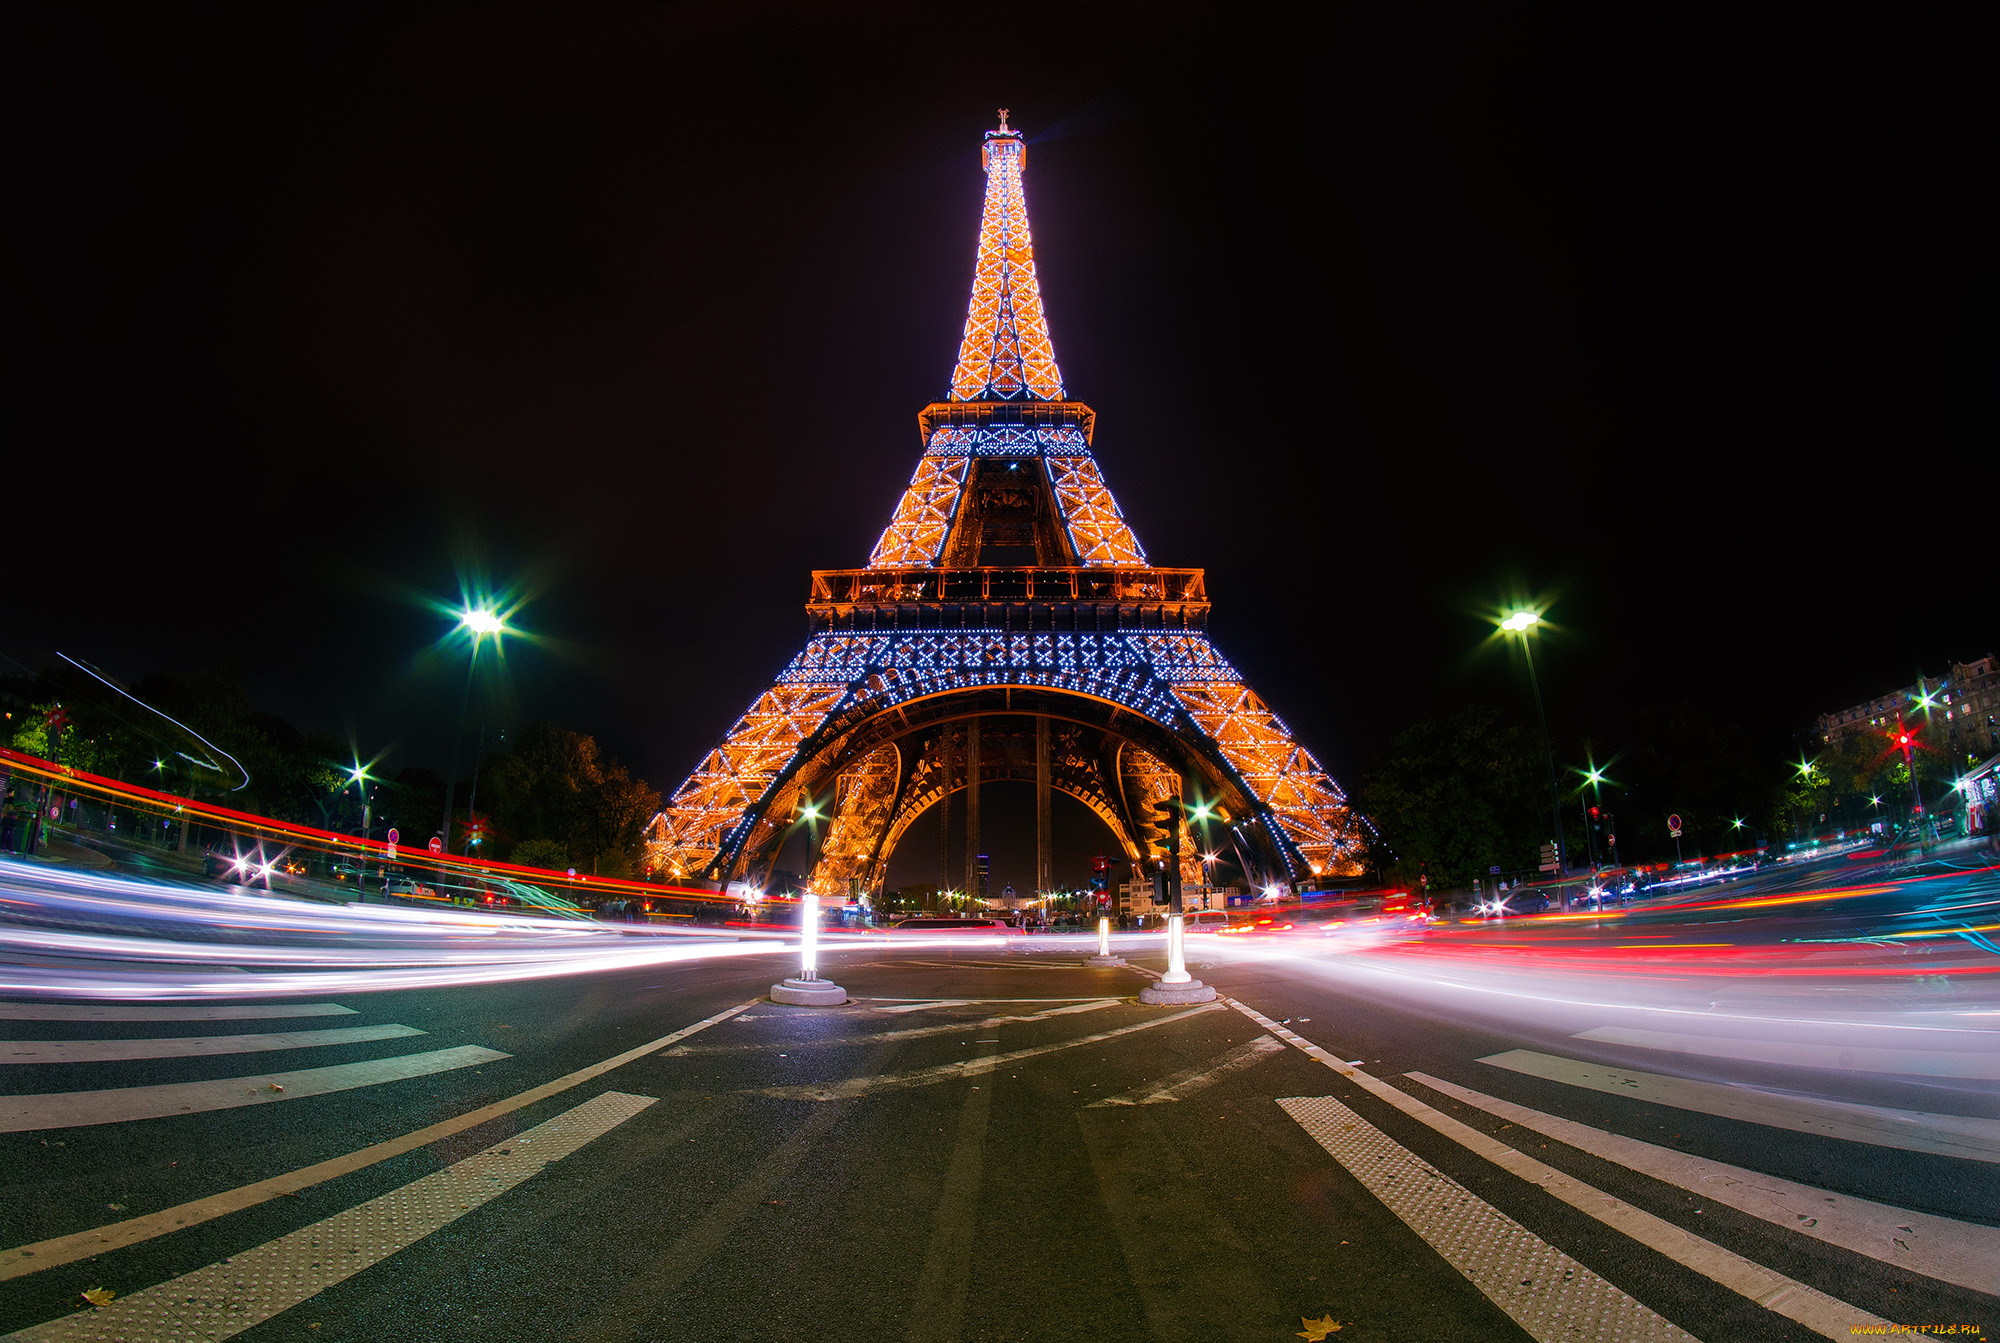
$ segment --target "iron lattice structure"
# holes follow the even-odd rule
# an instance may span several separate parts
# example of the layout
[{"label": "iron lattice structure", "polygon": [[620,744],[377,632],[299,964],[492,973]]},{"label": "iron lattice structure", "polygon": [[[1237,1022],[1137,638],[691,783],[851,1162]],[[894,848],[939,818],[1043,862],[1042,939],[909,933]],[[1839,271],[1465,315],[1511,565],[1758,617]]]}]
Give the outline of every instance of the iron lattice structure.
[{"label": "iron lattice structure", "polygon": [[[1136,864],[1155,847],[1149,805],[1179,791],[1208,801],[1244,865],[1297,884],[1358,871],[1361,822],[1331,778],[1208,639],[1204,572],[1153,567],[1114,499],[1093,454],[1094,411],[1066,397],[1040,295],[1022,185],[1028,146],[1003,117],[981,149],[987,184],[971,300],[947,399],[919,413],[922,456],[866,568],[813,573],[807,644],[679,788],[647,829],[648,866],[685,880],[753,877],[774,860],[803,801],[832,794],[833,810],[810,884],[815,890],[878,889],[895,845],[920,813],[961,796],[967,813],[967,885],[977,844],[980,784],[1020,778],[1040,788],[1040,889],[1050,888],[1048,798],[1056,790],[1076,797],[1103,819]],[[1181,849],[1193,879],[1200,846],[1190,834]]]}]

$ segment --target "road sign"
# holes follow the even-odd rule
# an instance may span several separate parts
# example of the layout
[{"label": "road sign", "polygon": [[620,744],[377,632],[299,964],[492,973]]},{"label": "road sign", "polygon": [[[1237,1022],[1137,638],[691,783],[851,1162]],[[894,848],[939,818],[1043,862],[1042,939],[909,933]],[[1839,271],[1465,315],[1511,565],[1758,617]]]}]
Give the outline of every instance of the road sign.
[{"label": "road sign", "polygon": [[443,846],[441,838],[434,836],[428,841],[428,850],[432,855],[441,854],[443,850]]},{"label": "road sign", "polygon": [[400,837],[398,829],[392,827],[388,831],[386,837],[386,842],[392,846],[399,843]]},{"label": "road sign", "polygon": [[1668,819],[1668,825],[1670,836],[1678,838],[1682,834],[1683,825],[1682,818],[1677,814],[1671,814]]},{"label": "road sign", "polygon": [[1540,851],[1539,871],[1558,871],[1560,864],[1556,845],[1552,842],[1542,844]]},{"label": "road sign", "polygon": [[398,854],[399,831],[393,827],[387,831],[386,840],[386,857],[391,860],[395,860]]}]

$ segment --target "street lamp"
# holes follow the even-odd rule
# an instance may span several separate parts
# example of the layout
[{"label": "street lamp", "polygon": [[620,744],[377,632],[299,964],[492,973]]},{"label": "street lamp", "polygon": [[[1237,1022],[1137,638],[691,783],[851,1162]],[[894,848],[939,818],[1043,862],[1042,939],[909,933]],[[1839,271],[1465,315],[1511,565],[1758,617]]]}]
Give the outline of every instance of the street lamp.
[{"label": "street lamp", "polygon": [[505,615],[486,605],[468,606],[458,612],[457,628],[470,634],[468,669],[453,739],[450,770],[447,776],[447,789],[441,834],[442,850],[447,856],[452,850],[452,818],[454,807],[456,775],[458,771],[463,732],[480,646],[489,638],[497,644],[505,635],[516,632],[507,624]]},{"label": "street lamp", "polygon": [[818,823],[823,814],[814,800],[808,798],[800,807],[797,820],[808,825],[807,872],[805,876],[806,891],[814,890],[814,877],[819,857],[817,852],[818,842]]},{"label": "street lamp", "polygon": [[1500,622],[1501,629],[1518,637],[1524,654],[1544,741],[1555,834],[1555,841],[1559,875],[1567,877],[1567,859],[1560,812],[1559,794],[1551,744],[1537,678],[1532,658],[1530,632],[1542,622],[1539,613],[1529,610],[1517,610]]}]

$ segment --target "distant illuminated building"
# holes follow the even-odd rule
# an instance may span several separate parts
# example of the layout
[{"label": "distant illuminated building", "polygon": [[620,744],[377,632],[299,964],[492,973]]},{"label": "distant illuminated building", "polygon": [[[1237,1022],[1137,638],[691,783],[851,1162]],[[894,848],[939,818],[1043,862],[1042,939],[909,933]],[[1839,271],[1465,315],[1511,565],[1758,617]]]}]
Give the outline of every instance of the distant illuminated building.
[{"label": "distant illuminated building", "polygon": [[676,879],[755,880],[776,860],[803,799],[831,801],[834,813],[809,884],[817,892],[880,888],[890,856],[916,817],[932,808],[965,807],[965,890],[985,897],[979,828],[981,786],[1014,779],[1037,788],[1037,895],[1051,890],[1051,794],[1073,795],[1107,824],[1135,865],[1154,859],[1164,837],[1149,818],[1156,801],[1179,794],[1211,805],[1214,834],[1182,837],[1183,882],[1200,885],[1202,851],[1226,843],[1264,883],[1297,886],[1358,871],[1363,824],[1333,781],[1208,639],[1204,571],[1155,567],[1122,514],[1093,452],[1095,411],[1066,395],[1038,283],[1023,185],[1028,145],[1003,115],[981,146],[987,185],[970,302],[946,398],[919,411],[921,457],[865,568],[813,572],[807,644],[672,796],[647,829],[648,868]]},{"label": "distant illuminated building", "polygon": [[1900,717],[1912,725],[1923,723],[1922,737],[1931,748],[1948,752],[1955,767],[2000,752],[2000,661],[1990,654],[1972,662],[1951,664],[1944,678],[1920,678],[1917,684],[1894,690],[1865,703],[1818,717],[1815,730],[1825,744],[1836,747],[1856,733],[1884,734],[1894,731]]}]

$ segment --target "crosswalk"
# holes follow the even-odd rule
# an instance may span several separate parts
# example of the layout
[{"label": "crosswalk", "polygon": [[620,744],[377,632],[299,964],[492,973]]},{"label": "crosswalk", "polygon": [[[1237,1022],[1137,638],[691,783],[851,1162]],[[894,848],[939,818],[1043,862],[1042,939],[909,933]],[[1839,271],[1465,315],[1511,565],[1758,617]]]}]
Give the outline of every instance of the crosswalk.
[{"label": "crosswalk", "polygon": [[[1594,1127],[1416,1070],[1393,1082],[1362,1070],[1241,1003],[1231,1004],[1267,1030],[1442,1136],[1540,1188],[1609,1228],[1826,1338],[1900,1332],[1910,1328],[1791,1277],[1599,1189],[1466,1121],[1501,1121],[1499,1129],[1545,1138],[1797,1235],[1989,1297],[2000,1295],[2000,1228],[1906,1209],[1772,1176]],[[1407,1150],[1332,1096],[1283,1098],[1278,1104],[1349,1172],[1537,1340],[1690,1336],[1576,1264]],[[2000,1121],[1904,1111],[1625,1069],[1538,1051],[1510,1050],[1478,1060],[1500,1072],[1522,1074],[1644,1103],[1891,1148],[1992,1162]],[[1964,1059],[1868,1057],[1883,1072],[1981,1077],[1986,1057],[1966,1050]],[[1730,1058],[1827,1063],[1818,1049],[1783,1040],[1729,1040]],[[1604,1028],[1577,1032],[1581,1040],[1657,1049],[1690,1037]],[[1435,1094],[1457,1117],[1426,1102],[1419,1093]]]},{"label": "crosswalk", "polygon": [[[0,1095],[0,1132],[58,1129],[142,1120],[276,1103],[388,1083],[503,1060],[510,1055],[480,1046],[455,1046],[341,1064],[140,1085]],[[50,1038],[0,1040],[0,1067],[9,1083],[38,1067],[61,1065],[85,1068],[151,1060],[198,1060],[238,1054],[293,1053],[338,1046],[406,1040],[426,1034],[420,1028],[391,1023],[365,1026],[333,1026],[284,1031],[106,1039]],[[333,1003],[163,1006],[0,1003],[0,1023],[96,1023],[235,1022],[352,1016],[353,1010]]]}]

